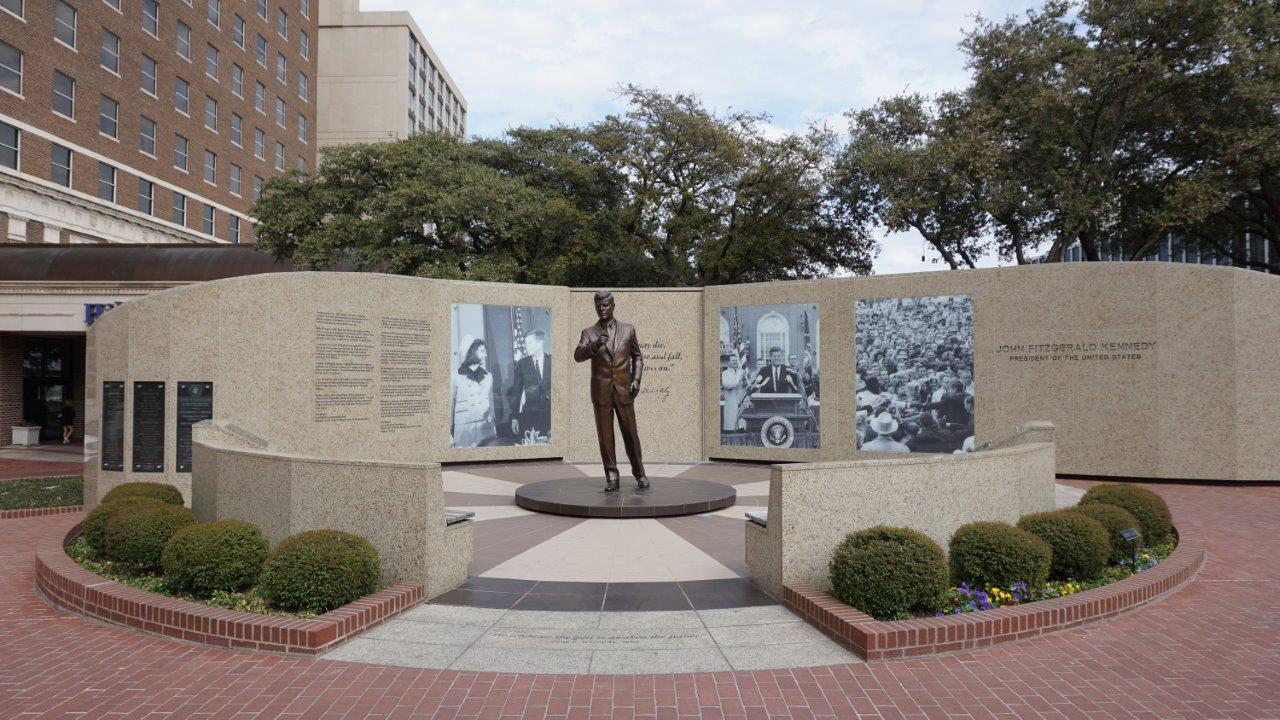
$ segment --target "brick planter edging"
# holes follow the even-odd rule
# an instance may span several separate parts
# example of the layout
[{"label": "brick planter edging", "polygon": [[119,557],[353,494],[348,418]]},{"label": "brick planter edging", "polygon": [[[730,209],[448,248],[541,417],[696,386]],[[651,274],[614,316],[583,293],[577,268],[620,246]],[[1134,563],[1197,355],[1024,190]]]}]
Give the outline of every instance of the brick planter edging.
[{"label": "brick planter edging", "polygon": [[1035,636],[1106,619],[1142,606],[1182,586],[1198,573],[1206,559],[1203,532],[1193,529],[1179,533],[1179,543],[1173,552],[1155,567],[1108,585],[1067,596],[1028,604],[940,617],[887,622],[879,621],[805,583],[783,586],[783,604],[844,647],[869,660],[885,660],[938,654],[985,647]]},{"label": "brick planter edging", "polygon": [[326,651],[424,601],[424,589],[421,585],[397,584],[312,619],[292,619],[222,609],[142,591],[89,572],[66,555],[65,544],[79,530],[78,522],[68,529],[60,529],[39,540],[36,555],[36,590],[53,605],[71,612],[150,633],[217,647],[250,649],[311,655]]},{"label": "brick planter edging", "polygon": [[0,520],[14,519],[18,519],[79,512],[83,510],[83,506],[79,505],[72,506],[63,506],[32,508],[12,509],[0,510]]}]

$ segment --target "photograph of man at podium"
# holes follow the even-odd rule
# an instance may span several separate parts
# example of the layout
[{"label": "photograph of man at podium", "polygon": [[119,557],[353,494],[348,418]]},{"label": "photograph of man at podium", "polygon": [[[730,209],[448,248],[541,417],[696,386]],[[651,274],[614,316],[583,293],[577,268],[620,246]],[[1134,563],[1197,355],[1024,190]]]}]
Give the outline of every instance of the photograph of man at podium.
[{"label": "photograph of man at podium", "polygon": [[781,448],[818,448],[820,433],[820,404],[818,388],[819,309],[813,302],[781,305],[722,307],[720,348],[721,386],[721,445]]}]

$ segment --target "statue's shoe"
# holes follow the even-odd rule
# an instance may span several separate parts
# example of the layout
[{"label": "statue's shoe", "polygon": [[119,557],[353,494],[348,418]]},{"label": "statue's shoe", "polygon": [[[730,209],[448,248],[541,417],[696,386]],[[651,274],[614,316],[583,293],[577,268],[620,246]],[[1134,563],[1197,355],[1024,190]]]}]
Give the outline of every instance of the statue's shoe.
[{"label": "statue's shoe", "polygon": [[616,473],[606,473],[606,480],[605,491],[607,492],[619,490],[620,484],[620,476]]},{"label": "statue's shoe", "polygon": [[649,481],[646,476],[641,476],[636,477],[636,483],[638,489],[647,489],[651,486]]}]

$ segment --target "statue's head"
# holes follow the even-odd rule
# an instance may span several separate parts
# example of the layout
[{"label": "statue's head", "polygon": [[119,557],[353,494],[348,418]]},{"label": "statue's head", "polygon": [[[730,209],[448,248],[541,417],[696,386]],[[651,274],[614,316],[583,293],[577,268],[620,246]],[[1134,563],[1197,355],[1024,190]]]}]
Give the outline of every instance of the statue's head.
[{"label": "statue's head", "polygon": [[608,291],[597,291],[594,297],[594,303],[598,318],[603,322],[607,322],[612,319],[615,305],[615,302],[612,293]]}]

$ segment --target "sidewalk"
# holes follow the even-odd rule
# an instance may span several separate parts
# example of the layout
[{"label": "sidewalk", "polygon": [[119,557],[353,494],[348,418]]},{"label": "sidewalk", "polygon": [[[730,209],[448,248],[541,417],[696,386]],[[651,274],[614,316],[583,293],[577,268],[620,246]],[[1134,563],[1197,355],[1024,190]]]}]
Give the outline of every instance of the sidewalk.
[{"label": "sidewalk", "polygon": [[19,446],[11,445],[0,447],[0,481],[32,477],[45,477],[83,474],[83,447],[79,442],[66,445],[51,443],[37,446]]}]

